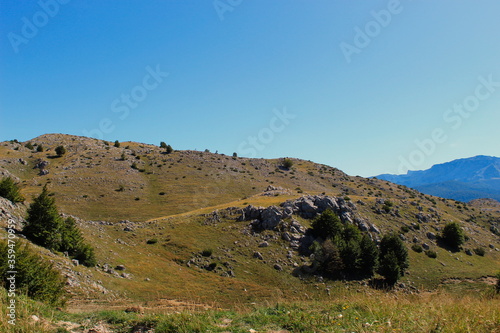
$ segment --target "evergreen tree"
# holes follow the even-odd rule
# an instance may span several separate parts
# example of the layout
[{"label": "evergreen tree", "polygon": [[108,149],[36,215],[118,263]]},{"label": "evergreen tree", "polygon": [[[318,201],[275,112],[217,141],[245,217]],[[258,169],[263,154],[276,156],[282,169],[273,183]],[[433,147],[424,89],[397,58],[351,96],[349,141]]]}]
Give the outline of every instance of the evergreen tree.
[{"label": "evergreen tree", "polygon": [[340,235],[343,229],[343,225],[339,218],[331,209],[327,209],[317,217],[313,220],[312,225],[313,232],[316,236],[321,237],[324,239],[333,238]]},{"label": "evergreen tree", "polygon": [[[22,245],[18,242],[15,242],[13,249],[16,256],[16,288],[21,292],[26,293],[28,297],[54,305],[61,305],[65,302],[63,296],[65,292],[64,290],[65,280],[49,261],[45,260],[29,248],[28,244]],[[6,281],[7,277],[11,276],[8,260],[7,251],[13,248],[5,241],[0,240],[0,253],[5,254],[0,256],[0,281]]]},{"label": "evergreen tree", "polygon": [[[387,277],[383,272],[390,275],[391,271],[394,267],[394,260],[393,255],[395,258],[395,263],[398,267],[399,271],[399,277],[404,275],[405,270],[409,267],[408,256],[408,252],[404,244],[399,237],[395,234],[390,234],[384,236],[381,241],[380,246],[380,258],[381,265],[380,270],[380,274],[387,278]],[[389,277],[393,278],[394,276]]]},{"label": "evergreen tree", "polygon": [[173,152],[173,149],[171,145],[167,145],[166,149],[166,153],[169,154]]},{"label": "evergreen tree", "polygon": [[442,232],[441,238],[445,243],[454,248],[458,249],[465,241],[465,234],[463,230],[457,222],[451,222],[447,224],[446,224]]},{"label": "evergreen tree", "polygon": [[379,251],[374,241],[366,234],[364,234],[361,239],[360,244],[361,256],[359,265],[360,273],[366,276],[373,276],[375,270],[378,264]]},{"label": "evergreen tree", "polygon": [[72,256],[76,254],[78,248],[82,246],[83,238],[80,231],[76,225],[76,221],[72,217],[68,217],[62,224],[61,233],[61,242],[60,251],[67,251],[70,256]]},{"label": "evergreen tree", "polygon": [[120,143],[117,139],[114,143],[114,147],[115,147],[119,148],[120,147]]},{"label": "evergreen tree", "polygon": [[5,177],[0,183],[0,196],[5,198],[15,203],[24,201],[24,198],[20,193],[19,189],[17,185],[11,177]]},{"label": "evergreen tree", "polygon": [[358,273],[359,269],[360,262],[361,256],[361,251],[358,239],[353,238],[349,240],[344,240],[340,241],[341,255],[345,272],[348,275],[354,275]]},{"label": "evergreen tree", "polygon": [[63,222],[59,216],[55,203],[55,199],[49,196],[47,185],[45,185],[40,195],[34,199],[28,210],[27,223],[23,230],[23,232],[28,239],[39,245],[52,250],[59,250],[61,243],[61,230],[63,226]]},{"label": "evergreen tree", "polygon": [[401,276],[401,268],[398,263],[398,258],[396,254],[391,250],[382,256],[379,269],[379,273],[383,276],[388,284],[393,285],[398,281]]},{"label": "evergreen tree", "polygon": [[160,141],[160,146],[158,147],[165,149],[167,148],[167,144],[166,143],[162,141],[161,143]]}]

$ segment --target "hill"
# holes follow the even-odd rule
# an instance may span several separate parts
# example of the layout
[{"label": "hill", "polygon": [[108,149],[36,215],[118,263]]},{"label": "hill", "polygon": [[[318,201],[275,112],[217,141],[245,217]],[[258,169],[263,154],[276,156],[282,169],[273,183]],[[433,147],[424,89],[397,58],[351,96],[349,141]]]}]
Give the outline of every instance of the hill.
[{"label": "hill", "polygon": [[427,170],[419,171],[409,171],[403,175],[398,175],[384,174],[375,177],[377,178],[389,181],[416,189],[423,193],[466,202],[474,199],[485,198],[491,198],[496,200],[500,200],[500,158],[487,156],[475,156],[475,157],[460,159],[445,163],[436,165]]},{"label": "hill", "polygon": [[[9,218],[14,220],[20,233],[31,196],[40,193],[42,185],[47,183],[63,216],[74,216],[85,237],[96,249],[98,266],[94,268],[77,266],[61,253],[53,253],[31,244],[40,254],[53,262],[68,280],[67,289],[71,296],[67,306],[70,312],[95,311],[105,309],[123,310],[136,305],[148,313],[164,313],[226,309],[250,310],[279,303],[309,305],[319,309],[341,297],[359,300],[359,306],[369,312],[380,306],[368,302],[365,295],[384,297],[365,280],[339,281],[328,280],[309,270],[313,258],[300,250],[312,241],[308,233],[312,217],[330,206],[344,222],[354,224],[377,240],[387,233],[397,233],[409,250],[410,267],[395,291],[399,295],[423,295],[437,291],[472,295],[485,292],[494,282],[493,276],[500,268],[500,213],[490,201],[467,204],[423,194],[415,190],[382,180],[352,177],[333,167],[292,158],[293,164],[289,169],[283,168],[281,160],[250,159],[196,151],[175,151],[169,154],[157,146],[123,141],[118,148],[111,143],[88,138],[50,133],[30,140],[33,150],[24,142],[0,142],[0,174],[14,176],[28,202],[13,204],[0,197],[0,226],[5,227]],[[469,238],[461,251],[451,252],[435,239],[445,224],[451,221],[459,222]],[[414,244],[436,252],[436,259],[410,249]],[[62,145],[67,153],[57,158],[55,148]],[[373,320],[389,320],[391,314],[385,313]],[[473,249],[484,248],[484,256],[476,255]],[[0,234],[3,238],[7,235],[2,227]],[[42,152],[36,152],[39,145],[44,148]],[[286,312],[275,314],[286,316]]]}]

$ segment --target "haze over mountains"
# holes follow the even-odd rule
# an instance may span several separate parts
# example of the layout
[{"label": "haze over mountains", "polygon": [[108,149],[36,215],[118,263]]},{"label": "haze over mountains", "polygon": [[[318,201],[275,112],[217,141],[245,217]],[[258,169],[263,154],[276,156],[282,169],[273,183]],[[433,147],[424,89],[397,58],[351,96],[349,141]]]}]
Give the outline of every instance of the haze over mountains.
[{"label": "haze over mountains", "polygon": [[420,171],[411,171],[403,175],[383,174],[375,177],[377,178],[413,188],[423,193],[466,202],[474,199],[485,198],[491,198],[500,201],[500,158],[496,157],[479,155],[474,157],[459,159],[449,162],[435,165],[429,169]]}]

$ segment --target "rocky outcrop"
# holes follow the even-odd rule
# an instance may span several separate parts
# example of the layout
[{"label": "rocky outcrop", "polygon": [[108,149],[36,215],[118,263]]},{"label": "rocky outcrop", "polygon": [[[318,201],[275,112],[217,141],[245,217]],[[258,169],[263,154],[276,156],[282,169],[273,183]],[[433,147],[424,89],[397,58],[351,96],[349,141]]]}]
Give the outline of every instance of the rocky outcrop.
[{"label": "rocky outcrop", "polygon": [[[354,224],[364,231],[368,231],[380,233],[378,228],[357,214],[357,208],[355,204],[342,198],[326,196],[304,196],[297,199],[286,201],[279,206],[271,206],[266,208],[249,205],[241,210],[241,216],[237,219],[240,221],[252,221],[251,224],[254,230],[276,230],[281,221],[294,215],[298,215],[304,218],[313,218],[328,209],[330,209],[339,216],[342,222]],[[284,237],[290,237],[285,235]]]}]

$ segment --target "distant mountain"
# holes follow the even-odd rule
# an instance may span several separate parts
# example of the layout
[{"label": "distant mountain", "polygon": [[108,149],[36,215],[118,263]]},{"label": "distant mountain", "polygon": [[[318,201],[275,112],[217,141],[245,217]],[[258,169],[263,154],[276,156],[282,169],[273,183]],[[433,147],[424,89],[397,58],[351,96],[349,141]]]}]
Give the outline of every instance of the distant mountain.
[{"label": "distant mountain", "polygon": [[407,186],[418,190],[423,193],[466,202],[474,199],[483,198],[491,198],[500,201],[500,158],[488,156],[477,156],[469,158],[459,159],[446,163],[434,165],[429,169],[421,171],[410,171],[406,174],[402,175],[383,174],[375,177],[376,178]]}]

